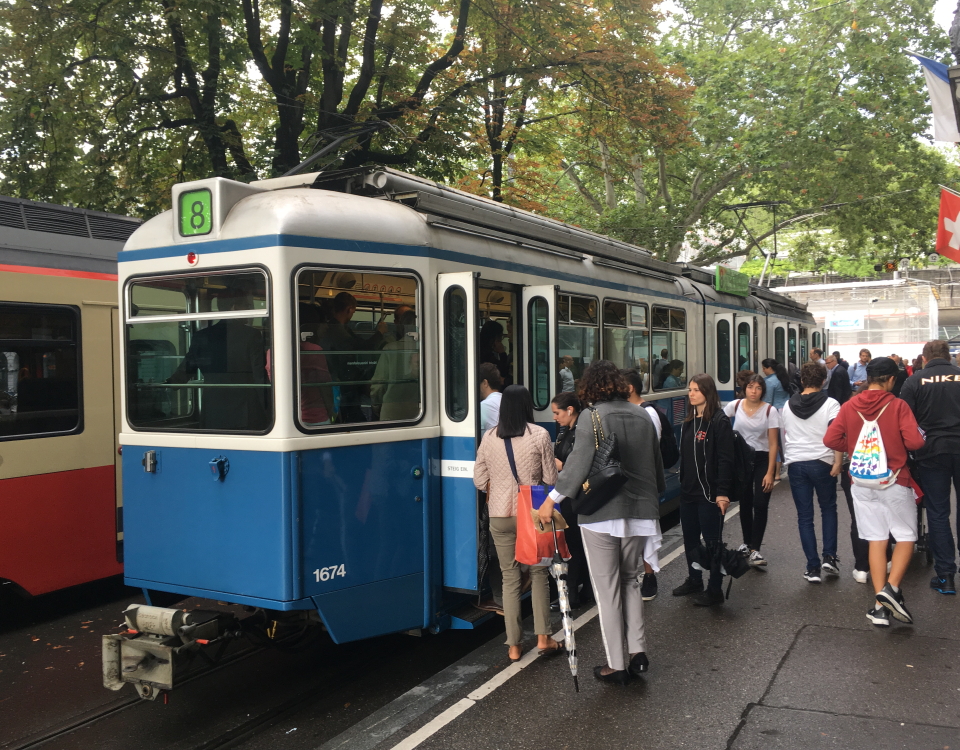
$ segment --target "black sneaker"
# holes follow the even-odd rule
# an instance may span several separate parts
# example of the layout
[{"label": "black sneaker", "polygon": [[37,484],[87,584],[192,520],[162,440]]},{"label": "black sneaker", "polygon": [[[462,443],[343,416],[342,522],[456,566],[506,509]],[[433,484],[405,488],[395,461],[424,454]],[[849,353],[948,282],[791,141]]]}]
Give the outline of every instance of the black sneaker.
[{"label": "black sneaker", "polygon": [[708,589],[697,595],[693,600],[694,604],[698,606],[712,606],[723,603],[724,599],[723,591]]},{"label": "black sneaker", "polygon": [[689,576],[681,585],[673,589],[672,594],[675,596],[682,596],[702,592],[704,589],[704,585],[702,579],[695,579]]},{"label": "black sneaker", "polygon": [[877,606],[869,610],[866,614],[867,619],[871,621],[876,626],[890,626],[888,611],[882,606]]},{"label": "black sneaker", "polygon": [[820,583],[822,579],[821,578],[821,568],[818,566],[812,568],[808,568],[804,573],[804,577],[808,582],[815,583]]},{"label": "black sneaker", "polygon": [[947,595],[956,595],[956,591],[953,574],[945,577],[935,576],[930,580],[930,587],[942,594]]},{"label": "black sneaker", "polygon": [[840,575],[840,561],[836,556],[824,555],[823,557],[822,568],[823,572],[831,575],[838,576]]},{"label": "black sneaker", "polygon": [[651,572],[652,573],[645,573],[642,580],[641,589],[641,596],[643,601],[651,601],[656,598],[658,591],[658,585],[655,573]]},{"label": "black sneaker", "polygon": [[888,582],[881,591],[876,596],[877,601],[881,603],[885,608],[889,610],[893,617],[904,623],[913,624],[913,618],[906,608],[902,591],[894,592],[890,584]]}]

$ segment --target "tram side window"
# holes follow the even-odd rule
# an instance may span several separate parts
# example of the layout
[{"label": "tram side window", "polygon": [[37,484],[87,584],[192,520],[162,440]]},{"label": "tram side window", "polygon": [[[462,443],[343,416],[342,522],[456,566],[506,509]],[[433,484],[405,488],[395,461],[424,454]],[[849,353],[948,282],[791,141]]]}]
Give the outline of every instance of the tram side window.
[{"label": "tram side window", "polygon": [[775,327],[775,358],[777,362],[785,366],[786,364],[786,353],[785,330],[783,327]]},{"label": "tram side window", "polygon": [[795,328],[790,328],[788,331],[788,356],[790,362],[796,363],[797,357],[797,332]]},{"label": "tram side window", "polygon": [[717,332],[716,336],[717,348],[717,369],[718,381],[721,383],[729,383],[731,375],[730,360],[731,349],[730,322],[724,319],[717,320]]},{"label": "tram side window", "polygon": [[813,331],[812,336],[812,342],[813,348],[819,349],[823,349],[821,342],[821,335],[819,331]]},{"label": "tram side window", "polygon": [[[416,277],[368,270],[354,271],[308,268],[297,274],[298,322],[301,343],[298,353],[299,392],[298,422],[309,431],[338,425],[418,421],[422,415],[422,349],[418,302],[419,288]],[[455,366],[448,369],[448,413],[452,419],[463,419],[467,409],[466,364],[458,376]],[[460,296],[451,293],[445,301],[447,315],[459,312],[459,320],[466,324],[466,299],[460,289]],[[448,330],[448,347],[459,339],[465,363],[465,330]],[[458,377],[463,386],[451,396],[449,377]]]},{"label": "tram side window", "polygon": [[654,390],[666,390],[683,388],[686,384],[688,375],[685,371],[687,354],[686,349],[685,311],[676,309],[654,306],[651,311],[652,327],[652,345],[655,356],[653,371]]},{"label": "tram side window", "polygon": [[528,365],[531,376],[531,393],[535,409],[545,409],[549,404],[551,398],[549,352],[549,331],[548,304],[546,299],[542,297],[535,297],[528,303],[529,341],[530,361]]},{"label": "tram side window", "polygon": [[189,274],[135,279],[130,283],[125,330],[127,418],[133,428],[164,431],[265,432],[273,421],[271,358],[271,334],[267,279],[264,271],[255,270],[218,274]]},{"label": "tram side window", "polygon": [[621,369],[636,369],[641,375],[645,393],[649,390],[650,371],[649,362],[649,352],[650,336],[648,328],[649,324],[646,305],[614,300],[605,300],[603,318],[603,357],[613,362]]},{"label": "tram side window", "polygon": [[78,347],[80,318],[78,309],[72,307],[0,303],[0,439],[20,439],[45,435],[76,432],[81,428],[80,368]]},{"label": "tram side window", "polygon": [[[577,391],[583,372],[587,366],[599,358],[599,333],[598,302],[596,298],[579,296],[560,293],[558,297],[558,356],[560,360],[557,367],[557,390]],[[566,375],[562,370],[567,370],[572,377]]]},{"label": "tram side window", "polygon": [[743,371],[750,370],[750,325],[746,322],[739,322],[737,328],[738,353],[737,362],[738,371]]},{"label": "tram side window", "polygon": [[444,302],[445,338],[445,354],[444,371],[446,382],[446,413],[451,420],[458,422],[465,420],[468,410],[468,379],[467,324],[467,302],[465,290],[458,286],[447,289]]}]

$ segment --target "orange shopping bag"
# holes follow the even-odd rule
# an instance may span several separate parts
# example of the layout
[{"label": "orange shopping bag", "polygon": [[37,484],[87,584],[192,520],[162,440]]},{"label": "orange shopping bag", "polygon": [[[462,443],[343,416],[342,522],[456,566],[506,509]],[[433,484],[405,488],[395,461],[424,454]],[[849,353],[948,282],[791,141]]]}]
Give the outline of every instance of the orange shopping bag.
[{"label": "orange shopping bag", "polygon": [[[563,530],[555,524],[548,526],[543,525],[538,516],[537,511],[551,489],[540,485],[519,485],[517,500],[517,528],[515,558],[520,563],[535,566],[548,566],[553,563],[555,551],[559,551],[561,558],[566,561],[571,558]],[[560,515],[554,511],[555,517]]]}]

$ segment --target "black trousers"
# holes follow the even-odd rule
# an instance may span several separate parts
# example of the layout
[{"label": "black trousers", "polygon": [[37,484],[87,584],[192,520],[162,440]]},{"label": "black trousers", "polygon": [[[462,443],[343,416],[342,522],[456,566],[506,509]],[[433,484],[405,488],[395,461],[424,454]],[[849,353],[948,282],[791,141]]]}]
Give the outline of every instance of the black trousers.
[{"label": "black trousers", "polygon": [[859,537],[858,529],[851,491],[851,479],[849,473],[849,463],[845,463],[840,474],[840,485],[846,500],[851,520],[850,531],[850,536],[854,560],[854,569],[861,571],[869,571],[869,543]]},{"label": "black trousers", "polygon": [[[571,558],[568,564],[568,582],[571,601],[575,604],[582,599],[589,601],[593,599],[592,588],[582,538],[582,533],[578,523],[578,516],[572,509],[570,498],[564,498],[560,506],[560,511],[569,527],[564,533],[571,554]],[[579,589],[582,583],[583,589]]]},{"label": "black trousers", "polygon": [[766,475],[768,467],[769,451],[757,451],[755,455],[753,477],[749,489],[740,500],[740,521],[744,543],[750,550],[760,550],[768,519],[769,506],[771,493],[763,491],[763,479]]},{"label": "black trousers", "polygon": [[[700,546],[700,539],[702,535],[708,553],[715,549],[715,545],[719,543],[722,535],[723,517],[716,504],[702,497],[698,498],[682,495],[680,503],[680,516],[689,576],[695,580],[702,580],[702,571],[693,568],[691,563],[697,560],[696,554]],[[708,588],[717,591],[722,589],[722,576],[718,566],[711,568]]]}]

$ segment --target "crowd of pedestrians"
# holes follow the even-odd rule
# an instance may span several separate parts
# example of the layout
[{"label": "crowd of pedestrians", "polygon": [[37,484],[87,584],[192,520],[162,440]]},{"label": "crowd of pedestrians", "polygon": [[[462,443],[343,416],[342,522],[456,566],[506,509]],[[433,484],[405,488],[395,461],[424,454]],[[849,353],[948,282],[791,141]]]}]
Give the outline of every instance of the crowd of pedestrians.
[{"label": "crowd of pedestrians", "polygon": [[[556,441],[533,422],[532,401],[524,386],[511,385],[502,392],[495,366],[481,366],[485,432],[476,458],[475,483],[486,495],[499,569],[510,659],[520,659],[522,630],[520,623],[521,570],[512,553],[516,540],[517,489],[522,483],[553,486],[537,514],[548,524],[556,505],[568,524],[570,600],[575,608],[596,600],[607,661],[593,671],[598,680],[622,684],[648,670],[643,607],[657,596],[660,497],[665,489],[664,471],[679,462],[680,515],[687,566],[687,578],[671,592],[706,607],[723,604],[723,521],[732,502],[739,502],[742,542],[737,551],[750,567],[765,569],[769,563],[761,552],[774,485],[785,475],[796,507],[800,545],[805,555],[804,579],[814,584],[842,572],[838,547],[837,478],[850,511],[854,580],[864,584],[872,580],[875,596],[866,616],[875,626],[888,626],[891,618],[912,623],[901,586],[918,538],[918,502],[924,501],[936,574],[929,585],[940,594],[955,594],[960,518],[955,542],[950,521],[951,486],[960,491],[960,368],[952,364],[946,342],[933,340],[925,345],[919,362],[910,367],[895,355],[875,358],[864,348],[852,367],[838,353],[815,350],[794,375],[775,359],[762,360],[763,374],[746,371],[738,381],[738,398],[722,406],[715,381],[708,373],[691,376],[678,446],[670,419],[655,405],[643,401],[643,375],[602,360],[585,368],[575,391],[563,389],[551,403],[558,429]],[[602,439],[616,438],[623,484],[597,511],[577,515],[575,499],[590,484]],[[561,653],[563,647],[549,637],[549,595],[546,568],[530,568],[534,618],[541,654]],[[814,520],[819,510],[822,539],[818,540]]]}]

